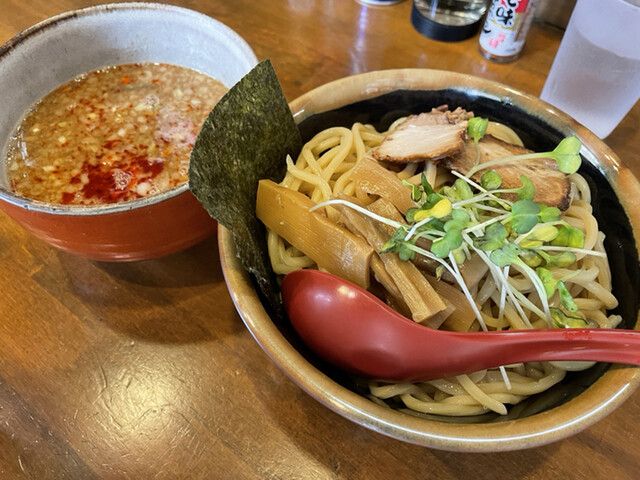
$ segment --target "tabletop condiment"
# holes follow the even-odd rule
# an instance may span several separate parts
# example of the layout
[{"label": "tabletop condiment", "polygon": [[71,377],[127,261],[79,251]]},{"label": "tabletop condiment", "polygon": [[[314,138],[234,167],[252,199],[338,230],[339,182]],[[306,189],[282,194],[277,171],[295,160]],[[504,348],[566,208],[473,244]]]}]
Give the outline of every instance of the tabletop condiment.
[{"label": "tabletop condiment", "polygon": [[479,50],[488,59],[498,63],[507,63],[515,60],[521,55],[529,28],[533,19],[535,9],[537,5],[537,0],[493,0],[487,14],[485,22],[479,38]]}]

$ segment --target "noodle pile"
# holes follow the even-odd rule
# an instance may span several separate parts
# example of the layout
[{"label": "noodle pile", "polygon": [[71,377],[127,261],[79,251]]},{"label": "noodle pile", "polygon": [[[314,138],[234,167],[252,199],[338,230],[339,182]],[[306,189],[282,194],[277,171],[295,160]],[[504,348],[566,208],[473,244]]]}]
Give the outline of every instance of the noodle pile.
[{"label": "noodle pile", "polygon": [[[373,399],[380,402],[391,400],[402,402],[409,410],[430,414],[460,416],[476,415],[491,411],[506,415],[506,404],[517,404],[530,395],[544,391],[563,379],[567,370],[585,369],[592,364],[584,362],[551,362],[512,365],[449,378],[417,383],[395,383],[368,381],[367,385]],[[288,171],[280,186],[303,193],[316,203],[338,198],[351,198],[359,205],[370,205],[377,197],[364,191],[351,177],[351,171],[402,119],[390,126],[389,132],[378,132],[371,125],[355,124],[351,128],[333,127],[320,132],[304,146],[296,162],[287,159]],[[584,178],[577,173],[570,176],[573,192],[573,201],[560,219],[584,232],[584,252],[576,255],[577,261],[566,267],[554,270],[554,275],[562,278],[583,316],[592,327],[614,328],[622,319],[616,315],[607,315],[607,311],[618,304],[611,292],[611,275],[603,244],[604,237],[592,213],[590,189]],[[547,328],[547,321],[532,311],[541,308],[538,295],[529,279],[515,267],[509,269],[509,283],[529,300],[530,308],[524,303],[520,312],[505,303],[491,270],[469,288],[488,330]],[[299,268],[318,268],[314,262],[269,229],[268,246],[273,269],[278,274],[286,274]],[[409,165],[394,173],[400,178],[419,184],[422,172],[436,191],[442,186],[451,184],[455,179],[450,172],[428,161]],[[522,144],[513,130],[502,125],[490,123],[487,132],[508,142]],[[343,224],[340,210],[326,205],[323,209],[329,219]],[[475,319],[468,330],[480,330],[480,323]],[[600,252],[594,256],[585,251]],[[552,297],[549,303],[558,301]]]}]

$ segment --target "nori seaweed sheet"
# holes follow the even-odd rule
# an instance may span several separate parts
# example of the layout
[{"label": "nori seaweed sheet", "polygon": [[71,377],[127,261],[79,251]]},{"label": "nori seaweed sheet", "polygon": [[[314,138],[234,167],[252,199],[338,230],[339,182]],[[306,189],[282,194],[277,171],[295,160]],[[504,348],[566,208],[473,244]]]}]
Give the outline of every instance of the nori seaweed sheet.
[{"label": "nori seaweed sheet", "polygon": [[301,137],[271,63],[268,59],[261,62],[227,92],[213,109],[203,124],[191,154],[189,172],[189,185],[192,192],[210,215],[231,232],[242,264],[254,276],[261,291],[270,304],[277,307],[280,303],[278,299],[279,291],[267,254],[265,226],[256,218],[255,209],[258,180],[267,178],[280,183],[286,172],[285,157],[289,155],[296,159],[302,147]]}]

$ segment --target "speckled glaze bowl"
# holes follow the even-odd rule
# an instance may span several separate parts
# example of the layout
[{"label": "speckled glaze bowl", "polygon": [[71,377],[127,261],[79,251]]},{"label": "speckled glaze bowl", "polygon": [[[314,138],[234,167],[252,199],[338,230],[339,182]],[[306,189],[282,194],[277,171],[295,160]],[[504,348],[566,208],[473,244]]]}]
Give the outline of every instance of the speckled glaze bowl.
[{"label": "speckled glaze bowl", "polygon": [[[192,68],[219,80],[228,87],[232,86],[257,63],[256,56],[248,44],[236,33],[220,22],[197,12],[173,6],[151,3],[121,3],[95,6],[64,13],[46,20],[22,32],[0,47],[0,97],[3,105],[0,120],[0,145],[4,146],[11,133],[27,109],[52,90],[78,75],[104,66],[140,62],[161,62]],[[97,206],[68,206],[43,203],[17,196],[10,191],[4,170],[5,162],[0,162],[0,208],[30,232],[52,245],[69,252],[96,260],[109,261],[131,261],[159,257],[188,247],[215,233],[217,225],[190,192],[186,183],[166,192],[133,201]]]},{"label": "speckled glaze bowl", "polygon": [[[637,254],[640,223],[640,184],[607,146],[592,133],[564,114],[537,98],[514,90],[506,86],[467,75],[433,70],[391,70],[363,74],[338,80],[318,88],[294,100],[290,105],[305,141],[322,128],[335,125],[351,125],[355,120],[384,128],[401,115],[420,112],[445,103],[452,107],[461,106],[478,114],[510,125],[521,135],[526,145],[538,151],[552,149],[562,137],[576,134],[583,143],[583,173],[592,184],[595,212],[607,236],[607,245],[614,273],[614,292],[620,300],[619,312],[624,316],[623,327],[638,329],[638,297],[640,273]],[[583,372],[570,374],[557,386],[512,408],[506,417],[489,414],[460,421],[449,417],[420,417],[381,406],[362,396],[348,376],[322,363],[305,348],[287,322],[280,323],[266,311],[249,276],[240,265],[229,233],[221,226],[218,237],[223,271],[235,305],[247,327],[264,350],[279,367],[307,393],[335,412],[363,426],[403,441],[444,450],[475,452],[507,451],[538,446],[562,439],[589,427],[623,403],[636,389],[640,381],[640,368],[600,364]]]}]

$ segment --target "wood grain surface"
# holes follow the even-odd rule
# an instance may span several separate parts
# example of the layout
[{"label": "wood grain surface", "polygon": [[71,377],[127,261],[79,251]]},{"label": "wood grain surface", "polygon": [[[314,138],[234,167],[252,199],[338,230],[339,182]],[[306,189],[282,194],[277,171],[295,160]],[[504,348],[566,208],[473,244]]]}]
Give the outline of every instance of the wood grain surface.
[{"label": "wood grain surface", "polygon": [[[265,355],[244,326],[229,298],[219,264],[215,237],[183,252],[153,261],[119,264],[92,262],[58,251],[26,233],[5,215],[0,213],[0,479],[174,479],[178,478],[245,479],[409,479],[637,479],[640,456],[640,392],[600,423],[565,441],[530,450],[498,454],[461,454],[432,450],[400,442],[362,428],[338,416],[302,392]],[[558,46],[563,32],[538,23],[533,26],[522,58],[502,66],[485,60],[478,52],[476,38],[451,44],[432,41],[418,34],[410,24],[410,0],[388,7],[367,7],[353,0],[185,0],[172,2],[203,12],[227,24],[245,38],[261,60],[270,57],[289,100],[325,82],[351,74],[387,68],[420,67],[458,71],[496,80],[538,96]],[[0,42],[4,42],[23,29],[54,14],[99,2],[84,0],[0,0]],[[640,175],[640,108],[639,104],[606,141],[636,174]]]}]

